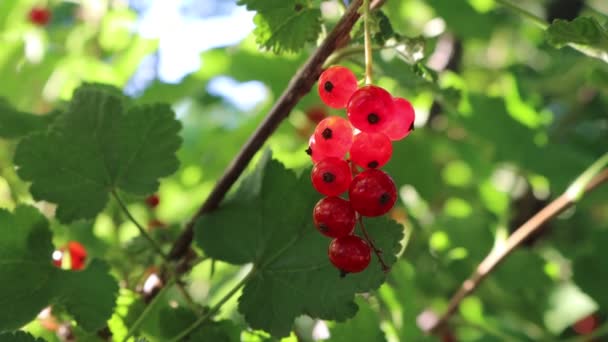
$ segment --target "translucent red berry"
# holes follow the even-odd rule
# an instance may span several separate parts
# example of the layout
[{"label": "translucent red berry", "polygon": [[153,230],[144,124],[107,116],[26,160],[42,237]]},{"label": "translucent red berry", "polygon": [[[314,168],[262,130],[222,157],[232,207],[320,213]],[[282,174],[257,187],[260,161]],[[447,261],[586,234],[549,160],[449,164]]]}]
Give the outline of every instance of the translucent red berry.
[{"label": "translucent red berry", "polygon": [[151,208],[154,208],[159,204],[160,200],[158,195],[157,194],[153,194],[153,195],[148,196],[145,201],[147,205]]},{"label": "translucent red berry", "polygon": [[397,195],[396,187],[392,179],[383,171],[375,169],[367,169],[356,176],[352,181],[349,188],[349,198],[353,209],[363,216],[379,216],[385,214],[392,208],[396,201]]},{"label": "translucent red berry", "polygon": [[83,269],[87,256],[87,252],[85,247],[81,243],[74,241],[68,242],[68,250],[70,254],[71,262],[71,270],[79,270]]},{"label": "translucent red berry", "polygon": [[355,273],[363,271],[369,265],[371,258],[371,250],[367,243],[356,235],[348,235],[333,240],[330,244],[328,252],[329,258],[333,265],[344,273]]},{"label": "translucent red berry", "polygon": [[391,120],[389,124],[383,132],[393,141],[403,139],[413,130],[415,118],[415,112],[413,107],[410,102],[402,98],[394,98],[395,116],[393,120]]},{"label": "translucent red berry", "polygon": [[35,7],[30,10],[29,15],[29,20],[34,24],[40,26],[44,26],[50,21],[51,17],[51,12],[49,9],[42,7]]},{"label": "translucent red berry", "polygon": [[321,199],[315,206],[313,210],[313,221],[318,230],[323,234],[329,237],[336,238],[349,235],[353,232],[356,221],[356,215],[354,210],[351,206],[349,202],[339,197],[332,196]]},{"label": "translucent red berry", "polygon": [[336,196],[348,190],[352,178],[349,166],[346,161],[336,158],[326,158],[317,163],[314,167],[311,174],[311,178],[313,185],[318,192],[327,196]]},{"label": "translucent red berry", "polygon": [[364,132],[383,132],[394,118],[395,113],[392,95],[382,88],[370,84],[359,89],[353,94],[348,103],[347,108],[348,117],[353,126]]},{"label": "translucent red berry", "polygon": [[322,153],[318,150],[318,148],[314,134],[309,138],[309,146],[306,150],[306,153],[310,156],[312,160],[315,164],[324,159],[330,157]]},{"label": "translucent red berry", "polygon": [[325,70],[320,76],[318,84],[318,89],[319,95],[323,102],[330,107],[339,109],[346,107],[348,101],[351,96],[357,89],[357,80],[355,76],[348,68],[340,66],[334,66]]},{"label": "translucent red berry", "polygon": [[325,156],[332,157],[343,158],[350,148],[353,140],[353,130],[349,121],[341,117],[333,116],[325,119],[320,122],[315,129],[314,133],[315,145],[315,151]]},{"label": "translucent red berry", "polygon": [[354,136],[354,140],[350,150],[350,159],[356,164],[364,168],[378,168],[384,166],[390,159],[392,155],[392,144],[389,138],[385,135],[381,133],[371,133],[361,132]]}]

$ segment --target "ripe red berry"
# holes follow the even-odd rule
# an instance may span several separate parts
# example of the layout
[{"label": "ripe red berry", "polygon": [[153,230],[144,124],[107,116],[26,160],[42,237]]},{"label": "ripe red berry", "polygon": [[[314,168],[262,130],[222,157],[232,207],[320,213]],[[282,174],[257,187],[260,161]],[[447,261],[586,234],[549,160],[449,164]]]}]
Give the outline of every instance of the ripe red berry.
[{"label": "ripe red berry", "polygon": [[160,200],[158,195],[156,194],[155,194],[148,196],[145,200],[146,203],[150,208],[154,208],[159,204]]},{"label": "ripe red berry", "polygon": [[395,117],[386,128],[383,132],[393,141],[402,139],[406,137],[413,129],[415,118],[415,112],[413,107],[410,102],[402,98],[394,98],[395,113]]},{"label": "ripe red berry", "polygon": [[396,187],[392,179],[383,171],[375,169],[367,169],[359,174],[353,179],[349,189],[349,197],[352,207],[361,215],[370,217],[383,215],[389,211],[395,203],[397,196]]},{"label": "ripe red berry", "polygon": [[354,229],[356,221],[356,215],[354,210],[351,206],[349,202],[339,197],[332,196],[321,199],[315,206],[313,210],[313,220],[315,225],[320,232],[328,237],[337,238],[351,234]]},{"label": "ripe red berry", "polygon": [[366,242],[357,236],[353,235],[349,235],[332,240],[330,244],[328,252],[329,258],[332,264],[341,271],[347,273],[355,273],[363,271],[369,265],[371,258],[371,252],[370,248]]},{"label": "ripe red berry", "polygon": [[306,152],[311,158],[313,162],[315,164],[326,158],[330,157],[320,152],[317,147],[317,143],[314,134],[309,138],[309,146]]},{"label": "ripe red berry", "polygon": [[68,250],[70,254],[71,262],[71,270],[79,270],[83,269],[87,256],[87,252],[84,246],[78,242],[74,241],[70,241],[68,244]]},{"label": "ripe red berry", "polygon": [[348,190],[352,178],[348,164],[346,161],[336,158],[326,158],[317,163],[312,170],[311,177],[313,185],[318,192],[327,196],[336,196]]},{"label": "ripe red berry", "polygon": [[347,108],[348,116],[353,126],[364,132],[383,132],[389,125],[395,116],[395,111],[392,96],[385,89],[372,85],[367,85],[359,89],[353,94],[348,103]]},{"label": "ripe red berry", "polygon": [[29,18],[30,22],[36,25],[40,26],[44,26],[50,21],[51,17],[51,12],[49,9],[42,7],[35,7],[30,10],[29,14]]},{"label": "ripe red berry", "polygon": [[348,101],[351,96],[357,89],[357,80],[355,76],[348,68],[340,66],[333,66],[324,71],[320,76],[318,84],[318,90],[320,97],[325,104],[333,108],[337,108],[338,109],[346,107]]},{"label": "ripe red berry", "polygon": [[348,152],[352,144],[353,138],[353,130],[351,124],[344,118],[336,116],[332,116],[325,119],[320,122],[315,129],[314,133],[315,145],[315,149],[313,150],[325,156],[341,158]]},{"label": "ripe red berry", "polygon": [[383,166],[390,160],[392,153],[392,144],[389,138],[385,135],[381,133],[371,133],[361,132],[354,136],[354,140],[350,150],[350,159],[356,164],[364,168],[378,168]]}]

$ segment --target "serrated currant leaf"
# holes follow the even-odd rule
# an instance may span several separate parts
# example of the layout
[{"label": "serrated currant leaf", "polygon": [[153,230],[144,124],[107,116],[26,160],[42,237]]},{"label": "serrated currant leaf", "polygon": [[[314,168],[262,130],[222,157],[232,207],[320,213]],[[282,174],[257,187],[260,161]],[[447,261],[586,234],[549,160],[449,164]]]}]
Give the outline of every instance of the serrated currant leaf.
[{"label": "serrated currant leaf", "polygon": [[330,330],[330,337],[329,342],[348,342],[355,341],[378,342],[385,342],[386,338],[384,332],[380,329],[381,323],[379,314],[373,310],[370,304],[361,298],[357,298],[356,302],[359,307],[359,311],[355,317],[343,323],[337,323],[332,326]]},{"label": "serrated currant leaf", "polygon": [[608,51],[608,29],[600,24],[594,17],[578,17],[571,21],[557,19],[549,26],[546,32],[549,43],[557,47],[561,47],[571,43],[584,45]]},{"label": "serrated currant leaf", "polygon": [[0,341],[3,342],[44,342],[44,339],[34,337],[34,336],[26,332],[22,331],[14,331],[16,332],[4,333],[0,333]]},{"label": "serrated currant leaf", "polygon": [[112,314],[118,285],[108,273],[109,269],[103,262],[94,260],[85,270],[78,272],[65,271],[53,266],[51,256],[54,249],[51,240],[51,235],[47,221],[34,207],[18,206],[13,213],[0,209],[0,234],[3,238],[0,242],[0,273],[7,281],[0,282],[0,308],[0,331],[17,329],[31,320],[46,306],[53,304],[65,305],[67,310],[85,330],[93,331],[101,327]]},{"label": "serrated currant leaf", "polygon": [[125,108],[125,100],[106,88],[94,85],[86,85],[77,89],[67,111],[58,117],[48,131],[28,136],[19,143],[14,159],[20,178],[32,182],[31,192],[35,199],[49,201],[58,204],[56,215],[61,221],[67,222],[79,219],[92,219],[106,206],[110,192],[118,189],[132,194],[143,195],[154,192],[159,184],[159,178],[172,174],[178,168],[178,161],[175,154],[181,143],[178,133],[181,126],[168,105],[147,105]]},{"label": "serrated currant leaf", "polygon": [[296,52],[302,49],[305,43],[315,42],[321,30],[321,13],[319,9],[313,7],[307,2],[300,0],[240,0],[239,5],[246,5],[247,9],[257,11],[254,22],[257,25],[253,32],[256,37],[256,41],[259,45],[276,53],[285,51],[290,52]]},{"label": "serrated currant leaf", "polygon": [[0,137],[7,139],[16,139],[35,132],[40,131],[48,127],[48,126],[58,114],[56,113],[52,113],[45,115],[37,115],[21,112],[11,106],[8,102],[1,98],[0,99]]},{"label": "serrated currant leaf", "polygon": [[[355,315],[357,307],[353,300],[355,293],[365,292],[379,287],[386,278],[376,257],[365,271],[341,278],[338,271],[329,262],[327,252],[330,240],[323,236],[314,228],[311,215],[314,204],[321,198],[313,189],[307,172],[298,178],[276,161],[270,161],[265,166],[259,195],[246,201],[229,200],[218,210],[201,218],[195,227],[196,241],[209,257],[235,264],[254,263],[254,270],[244,287],[238,308],[252,328],[265,330],[278,337],[289,335],[294,319],[302,313],[325,319],[344,320]],[[366,227],[378,248],[382,249],[385,262],[391,266],[396,260],[396,254],[399,250],[403,231],[401,226],[384,218],[364,220]]]}]

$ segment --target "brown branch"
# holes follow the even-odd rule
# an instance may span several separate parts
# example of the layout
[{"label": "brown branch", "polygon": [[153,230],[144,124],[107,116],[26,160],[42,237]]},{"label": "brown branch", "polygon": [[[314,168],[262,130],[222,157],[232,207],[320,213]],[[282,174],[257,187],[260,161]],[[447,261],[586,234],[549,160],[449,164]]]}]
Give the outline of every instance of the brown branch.
[{"label": "brown branch", "polygon": [[[575,202],[565,192],[550,203],[512,233],[506,241],[504,247],[492,250],[480,264],[472,275],[466,280],[462,284],[459,290],[454,294],[449,303],[447,310],[438,318],[431,313],[426,311],[419,316],[418,323],[419,327],[424,331],[428,333],[436,333],[444,329],[449,318],[454,314],[462,300],[476,290],[480,283],[512,252],[529,237],[536,232],[547,222],[571,206]],[[586,186],[584,192],[587,193],[593,190],[600,185],[608,180],[608,168],[595,176]]]},{"label": "brown branch", "polygon": [[[170,260],[179,260],[185,255],[193,239],[193,228],[197,220],[204,214],[217,208],[227,192],[240,176],[252,158],[278,126],[288,115],[302,97],[309,92],[321,73],[323,63],[331,53],[347,44],[350,38],[349,34],[353,26],[360,16],[358,10],[364,0],[354,0],[347,9],[344,15],[322,43],[293,77],[284,91],[263,121],[258,127],[229,165],[205,201],[185,226],[185,228],[173,245],[169,255]],[[385,1],[377,0],[373,3],[374,8],[379,7]]]}]

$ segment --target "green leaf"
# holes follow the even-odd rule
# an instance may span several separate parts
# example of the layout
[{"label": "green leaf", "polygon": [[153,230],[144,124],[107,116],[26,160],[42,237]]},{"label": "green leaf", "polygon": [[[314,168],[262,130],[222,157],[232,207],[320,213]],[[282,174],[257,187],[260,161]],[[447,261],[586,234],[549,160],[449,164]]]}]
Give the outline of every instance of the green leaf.
[{"label": "green leaf", "polygon": [[[240,329],[231,320],[223,320],[216,322],[209,322],[199,327],[184,339],[184,341],[203,341],[226,342],[236,342],[240,341]],[[160,320],[159,322],[161,333],[164,339],[168,340],[176,336],[197,320],[197,317],[189,310],[182,307],[175,308],[165,307],[160,312]]]},{"label": "green leaf", "polygon": [[546,32],[549,43],[557,47],[562,47],[571,43],[585,45],[608,51],[608,30],[593,17],[578,17],[571,21],[557,19],[549,26]]},{"label": "green leaf", "polygon": [[[375,255],[370,266],[363,272],[340,278],[339,273],[330,263],[327,256],[327,250],[330,240],[318,233],[312,224],[311,211],[319,196],[312,187],[307,173],[298,178],[276,161],[266,163],[258,196],[246,198],[233,197],[218,210],[201,218],[195,228],[196,241],[209,257],[235,264],[254,263],[254,270],[245,285],[238,308],[252,328],[265,330],[278,337],[289,336],[293,321],[298,315],[305,314],[316,317],[341,321],[354,316],[358,308],[353,300],[355,293],[370,291],[379,287],[386,278]],[[404,233],[401,226],[384,218],[365,220],[367,229],[378,248],[382,249],[385,262],[391,266],[396,260],[395,254],[402,248],[399,243]]]},{"label": "green leaf", "polygon": [[15,164],[19,166],[18,173],[22,179],[32,182],[31,192],[35,199],[49,201],[58,204],[56,215],[62,221],[67,222],[79,219],[91,219],[105,207],[110,192],[119,189],[132,194],[141,195],[152,193],[158,188],[160,178],[172,174],[179,167],[175,154],[181,143],[178,133],[181,126],[168,105],[147,105],[125,108],[125,100],[106,87],[86,85],[77,90],[66,112],[58,117],[49,131],[36,133],[22,140],[16,149]]},{"label": "green leaf", "polygon": [[378,342],[382,342],[386,341],[384,333],[380,328],[380,318],[377,312],[373,310],[369,303],[361,298],[357,298],[356,302],[359,307],[359,311],[355,317],[343,323],[338,323],[333,326],[330,331],[330,339],[327,341],[336,342],[348,342],[355,341]]},{"label": "green leaf", "polygon": [[16,332],[4,333],[0,333],[0,341],[5,342],[44,342],[44,340],[40,338],[37,338],[26,332],[22,331],[14,331]]},{"label": "green leaf", "polygon": [[0,99],[0,137],[7,139],[16,139],[35,132],[45,129],[53,120],[56,116],[57,113],[53,113],[46,115],[37,115],[21,112],[12,107],[8,102],[1,98]]},{"label": "green leaf", "polygon": [[[595,248],[590,250],[585,254],[575,259],[573,265],[573,277],[575,282],[582,290],[596,301],[602,310],[608,309],[608,294],[606,291],[606,284],[605,271],[608,266],[608,260],[604,258],[600,248]],[[595,246],[604,246],[608,241],[608,235],[606,231],[594,231],[592,235],[592,240]]]},{"label": "green leaf", "polygon": [[11,281],[0,282],[0,291],[3,295],[0,299],[0,331],[16,329],[33,319],[47,305],[62,305],[76,320],[81,327],[89,331],[93,331],[103,326],[112,313],[118,288],[116,281],[109,274],[109,267],[101,261],[93,260],[87,268],[79,273],[61,270],[52,264],[51,255],[54,249],[51,240],[51,235],[47,220],[34,208],[20,205],[13,214],[5,210],[0,210],[0,234],[3,238],[0,242],[0,274]]},{"label": "green leaf", "polygon": [[259,45],[276,53],[285,52],[296,52],[301,50],[306,43],[314,43],[319,35],[321,28],[321,13],[319,9],[313,7],[307,2],[300,0],[240,0],[238,4],[246,6],[248,10],[257,11],[254,22],[257,25],[253,32],[256,37],[256,41]]}]

